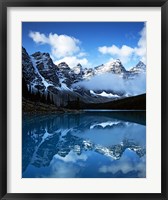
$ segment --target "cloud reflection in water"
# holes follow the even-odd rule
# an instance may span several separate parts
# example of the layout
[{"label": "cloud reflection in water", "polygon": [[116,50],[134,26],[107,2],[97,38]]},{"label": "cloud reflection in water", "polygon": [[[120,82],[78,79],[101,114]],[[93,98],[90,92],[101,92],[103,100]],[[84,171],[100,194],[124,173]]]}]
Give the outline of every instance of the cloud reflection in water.
[{"label": "cloud reflection in water", "polygon": [[83,178],[138,178],[146,177],[146,138],[145,113],[137,112],[132,112],[128,113],[124,112],[85,112],[78,114],[60,114],[48,116],[38,116],[38,122],[35,116],[24,118],[23,123],[22,164],[23,178],[29,177],[54,178],[76,178],[74,177]]}]

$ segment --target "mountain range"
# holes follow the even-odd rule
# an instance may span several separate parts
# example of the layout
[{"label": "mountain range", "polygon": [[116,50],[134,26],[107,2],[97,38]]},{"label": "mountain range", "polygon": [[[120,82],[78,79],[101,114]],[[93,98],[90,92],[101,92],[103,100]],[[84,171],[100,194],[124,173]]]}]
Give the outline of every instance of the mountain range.
[{"label": "mountain range", "polygon": [[[55,65],[49,53],[45,53],[37,52],[31,55],[28,54],[25,48],[22,47],[22,76],[26,84],[27,88],[30,93],[38,93],[42,96],[43,94],[47,99],[47,95],[51,98],[55,105],[60,106],[60,105],[65,106],[71,101],[78,101],[86,103],[103,103],[128,97],[138,95],[138,94],[125,91],[122,86],[122,89],[117,89],[111,85],[107,88],[101,87],[101,82],[97,81],[97,87],[88,87],[89,84],[98,77],[105,77],[107,77],[103,75],[109,75],[115,79],[122,80],[122,84],[129,87],[128,83],[132,80],[131,84],[137,81],[142,77],[140,76],[146,76],[146,65],[141,61],[138,62],[137,65],[128,70],[123,66],[122,62],[118,59],[101,65],[93,68],[84,68],[79,64],[71,69],[65,61],[58,64],[59,65]],[[112,85],[117,85],[117,81],[115,84],[111,82]],[[104,78],[104,82],[108,81]]]}]

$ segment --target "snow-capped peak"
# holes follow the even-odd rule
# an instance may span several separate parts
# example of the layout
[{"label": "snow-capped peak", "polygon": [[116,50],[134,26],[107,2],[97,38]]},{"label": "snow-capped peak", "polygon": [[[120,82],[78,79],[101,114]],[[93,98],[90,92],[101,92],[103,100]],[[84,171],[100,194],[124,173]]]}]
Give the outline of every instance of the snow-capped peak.
[{"label": "snow-capped peak", "polygon": [[77,67],[83,68],[82,67],[82,66],[79,62],[77,65]]},{"label": "snow-capped peak", "polygon": [[82,66],[79,62],[79,64],[76,65],[78,66],[76,66],[71,70],[77,75],[81,75],[82,77]]},{"label": "snow-capped peak", "polygon": [[137,68],[146,69],[146,65],[141,61],[139,61],[139,62],[136,66]]},{"label": "snow-capped peak", "polygon": [[117,74],[121,74],[126,72],[126,70],[119,59],[115,59],[117,60],[114,60],[103,65],[99,66],[95,68],[95,72],[96,74],[100,74],[110,72]]},{"label": "snow-capped peak", "polygon": [[66,62],[62,62],[58,64],[58,68],[61,70],[70,70],[70,68]]},{"label": "snow-capped peak", "polygon": [[147,71],[146,70],[146,65],[141,61],[139,61],[137,65],[130,70],[132,72],[137,72],[138,73]]},{"label": "snow-capped peak", "polygon": [[56,68],[56,66],[53,62],[51,58],[49,53],[45,53],[37,52],[31,55],[34,59],[34,61],[36,64],[39,70],[43,70],[43,69],[47,70],[48,69],[52,69]]}]

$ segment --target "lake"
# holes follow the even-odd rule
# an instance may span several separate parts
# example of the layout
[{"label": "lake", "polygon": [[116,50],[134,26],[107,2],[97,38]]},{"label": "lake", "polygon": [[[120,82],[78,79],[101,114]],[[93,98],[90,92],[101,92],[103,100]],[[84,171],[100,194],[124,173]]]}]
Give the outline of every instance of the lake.
[{"label": "lake", "polygon": [[22,177],[25,178],[146,178],[146,111],[100,111],[86,110],[88,111],[66,113],[62,113],[47,115],[36,115],[23,116],[22,131]]}]

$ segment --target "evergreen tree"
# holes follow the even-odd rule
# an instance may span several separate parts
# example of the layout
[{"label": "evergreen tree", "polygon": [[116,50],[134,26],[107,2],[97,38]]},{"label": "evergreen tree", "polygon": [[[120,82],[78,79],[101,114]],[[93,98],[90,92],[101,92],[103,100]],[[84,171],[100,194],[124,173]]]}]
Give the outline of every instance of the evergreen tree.
[{"label": "evergreen tree", "polygon": [[70,97],[68,93],[67,105],[69,106],[70,102]]},{"label": "evergreen tree", "polygon": [[45,95],[46,94],[42,93],[40,99],[42,103],[46,103],[46,100]]},{"label": "evergreen tree", "polygon": [[36,94],[36,101],[40,101],[41,99],[41,97],[39,89],[38,90]]},{"label": "evergreen tree", "polygon": [[47,104],[51,104],[51,101],[49,91],[47,94]]},{"label": "evergreen tree", "polygon": [[81,98],[77,97],[77,109],[80,109],[80,99]]},{"label": "evergreen tree", "polygon": [[22,96],[26,98],[28,98],[29,94],[27,85],[25,80],[22,76]]}]

